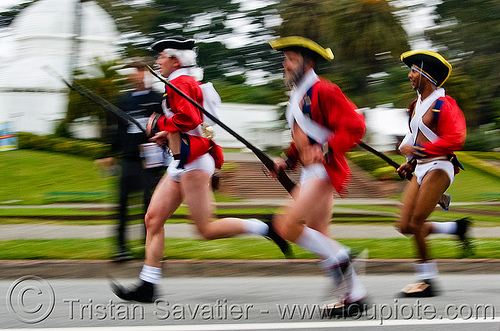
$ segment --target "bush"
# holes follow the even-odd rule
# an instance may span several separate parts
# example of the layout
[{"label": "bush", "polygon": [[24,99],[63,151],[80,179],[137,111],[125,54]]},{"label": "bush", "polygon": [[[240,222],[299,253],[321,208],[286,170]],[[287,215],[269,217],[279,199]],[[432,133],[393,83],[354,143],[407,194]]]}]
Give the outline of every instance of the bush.
[{"label": "bush", "polygon": [[[388,166],[386,162],[374,155],[367,152],[361,151],[353,151],[347,153],[348,159],[361,168],[367,172],[372,176],[379,180],[401,180],[393,166]],[[396,158],[394,157],[395,161],[397,162]]]},{"label": "bush", "polygon": [[465,144],[463,150],[470,151],[480,151],[487,152],[495,150],[496,148],[500,148],[500,139],[498,139],[499,134],[498,130],[491,129],[485,128],[479,128],[477,129],[472,129],[468,130]]},{"label": "bush", "polygon": [[24,132],[18,132],[18,143],[20,149],[30,149],[48,151],[67,154],[77,155],[87,157],[94,159],[102,158],[110,155],[110,145],[95,141],[83,140],[51,136],[40,136]]}]

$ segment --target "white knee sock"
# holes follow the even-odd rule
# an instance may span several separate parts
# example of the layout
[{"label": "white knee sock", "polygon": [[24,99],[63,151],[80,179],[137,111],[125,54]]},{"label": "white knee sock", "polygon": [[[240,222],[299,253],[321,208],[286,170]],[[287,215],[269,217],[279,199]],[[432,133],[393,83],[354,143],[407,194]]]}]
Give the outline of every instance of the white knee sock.
[{"label": "white knee sock", "polygon": [[420,263],[416,263],[415,266],[415,276],[416,276],[418,280],[425,280],[437,278],[439,274],[436,262],[434,261],[430,261],[432,262]]},{"label": "white knee sock", "polygon": [[295,243],[300,246],[310,251],[322,259],[325,266],[329,264],[331,266],[338,264],[345,261],[349,258],[347,253],[342,245],[321,233],[308,227],[304,227],[303,231],[297,239]]},{"label": "white knee sock", "polygon": [[150,283],[157,284],[160,282],[162,269],[160,268],[150,266],[146,265],[143,265],[143,267],[139,277],[142,280]]},{"label": "white knee sock", "polygon": [[458,227],[456,222],[431,222],[432,226],[433,226],[432,233],[451,234],[455,234],[457,231],[457,227]]},{"label": "white knee sock", "polygon": [[[347,301],[350,302],[358,301],[367,295],[367,292],[351,264],[349,268],[348,272],[344,275],[338,264],[348,261],[349,257],[347,252],[344,246],[321,233],[305,226],[304,230],[294,243],[312,252],[322,259],[320,265],[327,275],[333,278],[334,284],[337,288],[345,280],[348,286]],[[350,279],[345,279],[345,275]]]},{"label": "white knee sock", "polygon": [[263,236],[268,234],[269,230],[269,226],[265,223],[259,220],[254,218],[249,218],[251,219],[242,219],[243,224],[247,232],[250,233],[259,235]]}]

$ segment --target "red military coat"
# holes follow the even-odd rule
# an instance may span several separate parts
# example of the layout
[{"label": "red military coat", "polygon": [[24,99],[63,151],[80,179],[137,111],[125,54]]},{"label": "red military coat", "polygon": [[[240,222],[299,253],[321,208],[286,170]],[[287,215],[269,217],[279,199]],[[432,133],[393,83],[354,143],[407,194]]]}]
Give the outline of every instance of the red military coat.
[{"label": "red military coat", "polygon": [[[421,144],[427,157],[448,156],[455,166],[455,173],[458,173],[461,166],[453,152],[462,149],[466,138],[466,124],[464,116],[461,110],[454,99],[448,95],[437,99],[432,108],[434,116],[434,133],[439,137],[433,143],[431,141]],[[416,99],[409,107],[410,120],[411,120],[416,102]]]},{"label": "red military coat", "polygon": [[[198,127],[203,122],[203,116],[201,111],[187,100],[168,86],[166,86],[165,102],[167,107],[174,115],[168,116],[162,115],[158,121],[158,127],[160,131],[177,132],[181,132],[181,160],[185,158],[186,164],[209,151],[215,162],[216,168],[220,169],[223,162],[223,155],[221,147],[211,140],[201,136],[188,132]],[[173,85],[190,97],[199,104],[203,105],[203,95],[198,82],[190,76],[182,75],[170,81]]]},{"label": "red military coat", "polygon": [[[465,142],[466,134],[466,124],[464,116],[461,110],[454,99],[449,96],[445,96],[438,99],[435,103],[433,109],[435,116],[434,115],[435,127],[434,132],[438,137],[437,141],[421,144],[425,149],[426,154],[430,156],[439,156],[448,155],[462,148]],[[410,108],[410,119],[413,112],[414,102]]]},{"label": "red military coat", "polygon": [[[329,129],[332,133],[327,140],[329,150],[324,165],[332,184],[339,194],[344,194],[350,178],[350,170],[344,155],[352,147],[361,140],[365,132],[365,125],[364,116],[357,111],[357,107],[345,96],[338,86],[324,79],[320,79],[311,88],[304,97],[300,106],[303,112],[311,118],[315,122]],[[293,166],[299,160],[298,151],[293,141],[287,151],[287,156]]]}]

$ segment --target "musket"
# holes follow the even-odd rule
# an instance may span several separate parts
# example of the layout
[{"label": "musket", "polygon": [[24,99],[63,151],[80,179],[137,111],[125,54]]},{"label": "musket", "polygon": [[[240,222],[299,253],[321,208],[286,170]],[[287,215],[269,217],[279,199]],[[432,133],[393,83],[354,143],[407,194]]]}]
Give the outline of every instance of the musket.
[{"label": "musket", "polygon": [[69,82],[52,68],[48,66],[41,67],[51,75],[59,79],[72,90],[73,90],[109,111],[124,120],[134,124],[144,133],[146,134],[146,129],[133,117],[121,109],[114,105],[109,102],[105,99],[88,89],[76,82],[71,83]]},{"label": "musket", "polygon": [[[359,142],[358,145],[366,150],[379,157],[395,168],[397,170],[400,166],[400,164],[399,164],[384,154],[380,152],[363,142]],[[448,210],[451,198],[451,195],[447,194],[448,193],[443,193],[438,203],[443,209]],[[406,179],[411,180],[411,179],[413,175],[412,173],[408,173],[406,177]]]}]

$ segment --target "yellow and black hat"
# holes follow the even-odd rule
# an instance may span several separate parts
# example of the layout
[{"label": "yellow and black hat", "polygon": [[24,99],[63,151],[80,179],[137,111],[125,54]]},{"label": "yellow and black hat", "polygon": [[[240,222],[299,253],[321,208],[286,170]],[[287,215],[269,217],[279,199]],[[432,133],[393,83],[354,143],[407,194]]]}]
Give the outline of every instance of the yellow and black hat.
[{"label": "yellow and black hat", "polygon": [[431,81],[434,84],[439,87],[444,84],[451,74],[452,68],[451,64],[447,61],[439,54],[435,52],[417,50],[415,51],[410,51],[406,52],[401,55],[401,60],[409,67],[416,70]]},{"label": "yellow and black hat", "polygon": [[332,50],[329,48],[324,48],[315,42],[309,39],[303,37],[297,36],[289,36],[271,40],[269,43],[273,49],[281,51],[289,50],[293,50],[304,51],[307,53],[315,55],[314,57],[320,57],[328,61],[333,60],[334,56]]}]

